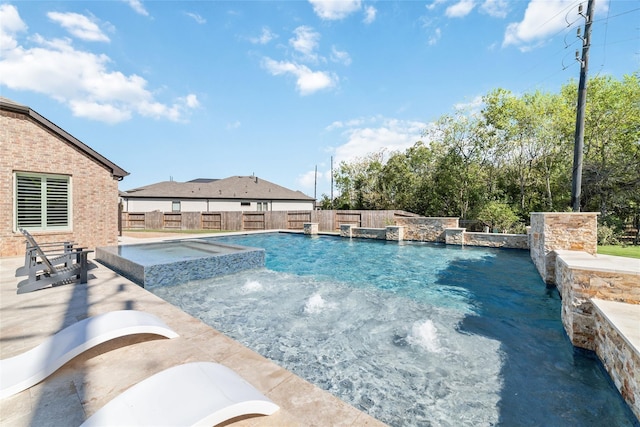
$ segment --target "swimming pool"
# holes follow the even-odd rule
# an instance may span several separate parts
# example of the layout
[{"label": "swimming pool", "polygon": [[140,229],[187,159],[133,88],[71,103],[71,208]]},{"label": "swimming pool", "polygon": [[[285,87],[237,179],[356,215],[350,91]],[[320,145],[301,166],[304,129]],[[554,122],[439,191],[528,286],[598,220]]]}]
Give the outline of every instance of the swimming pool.
[{"label": "swimming pool", "polygon": [[153,288],[154,293],[318,386],[390,425],[513,425],[524,426],[555,425],[634,425],[635,419],[593,354],[575,350],[564,333],[560,318],[560,300],[556,291],[545,287],[526,251],[485,249],[404,242],[400,243],[280,234],[214,238],[218,241],[266,249],[266,267],[221,277]]}]

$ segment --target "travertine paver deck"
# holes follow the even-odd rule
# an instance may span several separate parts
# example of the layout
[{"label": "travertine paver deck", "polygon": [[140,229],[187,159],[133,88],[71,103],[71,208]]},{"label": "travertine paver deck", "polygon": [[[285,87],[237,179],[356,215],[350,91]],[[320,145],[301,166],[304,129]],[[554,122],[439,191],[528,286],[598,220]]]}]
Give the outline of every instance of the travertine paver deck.
[{"label": "travertine paver deck", "polygon": [[20,295],[16,295],[16,284],[20,279],[15,277],[15,270],[23,262],[23,258],[0,258],[0,358],[7,358],[21,353],[39,344],[44,338],[81,319],[112,310],[129,309],[143,310],[157,315],[179,334],[179,338],[165,339],[149,335],[120,338],[101,345],[78,356],[44,381],[33,387],[0,402],[0,426],[76,426],[117,395],[134,384],[162,370],[178,364],[195,361],[211,361],[221,363],[233,369],[282,408],[270,417],[257,416],[235,421],[234,426],[325,426],[332,425],[355,426],[379,426],[383,424],[261,356],[101,265],[89,273],[94,276],[86,285],[67,285]]}]

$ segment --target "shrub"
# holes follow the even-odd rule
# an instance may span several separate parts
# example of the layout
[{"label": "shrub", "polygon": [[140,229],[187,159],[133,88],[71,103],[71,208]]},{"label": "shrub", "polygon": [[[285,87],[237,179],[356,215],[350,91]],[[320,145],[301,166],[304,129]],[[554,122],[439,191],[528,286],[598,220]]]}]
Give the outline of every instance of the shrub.
[{"label": "shrub", "polygon": [[497,229],[503,232],[507,232],[517,224],[519,219],[508,204],[502,202],[492,201],[484,206],[478,215],[478,219],[491,229]]},{"label": "shrub", "polygon": [[616,233],[615,229],[606,225],[602,224],[597,227],[597,239],[599,245],[619,245],[620,243],[618,239],[618,233]]}]

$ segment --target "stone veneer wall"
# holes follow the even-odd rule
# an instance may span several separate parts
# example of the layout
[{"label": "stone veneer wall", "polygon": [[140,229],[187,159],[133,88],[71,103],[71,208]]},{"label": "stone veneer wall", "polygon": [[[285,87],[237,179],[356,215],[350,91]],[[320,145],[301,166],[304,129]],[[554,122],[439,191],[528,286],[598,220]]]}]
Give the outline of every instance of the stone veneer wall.
[{"label": "stone veneer wall", "polygon": [[594,311],[595,329],[595,351],[616,386],[636,417],[640,421],[640,355],[618,330],[600,309],[596,306]]},{"label": "stone veneer wall", "polygon": [[469,232],[463,232],[464,245],[489,247],[500,248],[529,249],[529,236],[525,234],[509,234],[491,233]]},{"label": "stone veneer wall", "polygon": [[62,241],[75,241],[78,245],[92,249],[98,246],[116,245],[118,237],[118,182],[112,177],[111,172],[84,153],[48,130],[24,114],[1,110],[0,116],[0,204],[0,257],[14,256],[24,254],[25,249],[24,236],[19,232],[14,231],[14,172],[65,175],[71,178],[70,184],[72,201],[71,216],[72,230],[34,231],[30,232],[38,243]]},{"label": "stone veneer wall", "polygon": [[371,239],[386,240],[386,229],[382,228],[368,228],[354,227],[350,225],[342,225],[341,228],[346,226],[351,228],[351,235],[350,237]]},{"label": "stone veneer wall", "polygon": [[404,226],[404,240],[435,242],[446,242],[445,230],[449,228],[459,228],[458,218],[440,217],[399,217],[395,219],[395,226]]},{"label": "stone veneer wall", "polygon": [[317,235],[319,232],[319,224],[317,223],[304,223],[303,226],[303,231],[305,235]]},{"label": "stone veneer wall", "polygon": [[393,241],[400,241],[404,240],[404,229],[406,229],[402,226],[387,226],[386,229],[386,240]]},{"label": "stone veneer wall", "polygon": [[555,279],[555,250],[563,250],[582,251],[592,254],[597,254],[597,213],[569,212],[571,213],[531,213],[530,244],[530,250],[532,259],[541,276],[546,283],[553,284]]},{"label": "stone veneer wall", "polygon": [[399,241],[403,240],[404,227],[398,226],[388,226],[385,228],[374,228],[356,227],[351,224],[342,224],[340,228],[340,236],[347,238],[361,238],[383,240]]},{"label": "stone veneer wall", "polygon": [[597,350],[594,346],[595,330],[594,308],[591,298],[635,304],[640,304],[640,295],[639,276],[636,272],[614,271],[606,271],[594,269],[571,267],[565,258],[573,256],[572,252],[559,250],[556,256],[555,282],[562,298],[562,322],[569,337],[575,346],[592,350]]}]

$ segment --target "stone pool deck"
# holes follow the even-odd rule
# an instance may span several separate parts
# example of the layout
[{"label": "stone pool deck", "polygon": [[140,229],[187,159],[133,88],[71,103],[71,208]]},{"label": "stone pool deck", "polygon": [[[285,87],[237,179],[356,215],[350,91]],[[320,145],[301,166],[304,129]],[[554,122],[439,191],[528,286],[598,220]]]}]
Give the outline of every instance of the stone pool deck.
[{"label": "stone pool deck", "polygon": [[[263,357],[96,262],[97,268],[90,270],[91,279],[86,284],[68,285],[17,295],[15,271],[25,260],[20,258],[0,258],[0,358],[4,359],[19,354],[36,346],[46,337],[83,318],[114,310],[129,309],[143,310],[155,314],[180,335],[175,340],[146,335],[119,338],[98,346],[76,357],[44,381],[29,389],[0,401],[0,426],[77,426],[96,411],[129,387],[158,372],[179,364],[197,361],[210,361],[223,364],[231,368],[280,406],[280,410],[272,416],[256,416],[233,420],[232,426],[384,426],[380,422]],[[136,239],[122,239],[132,242]]]}]

